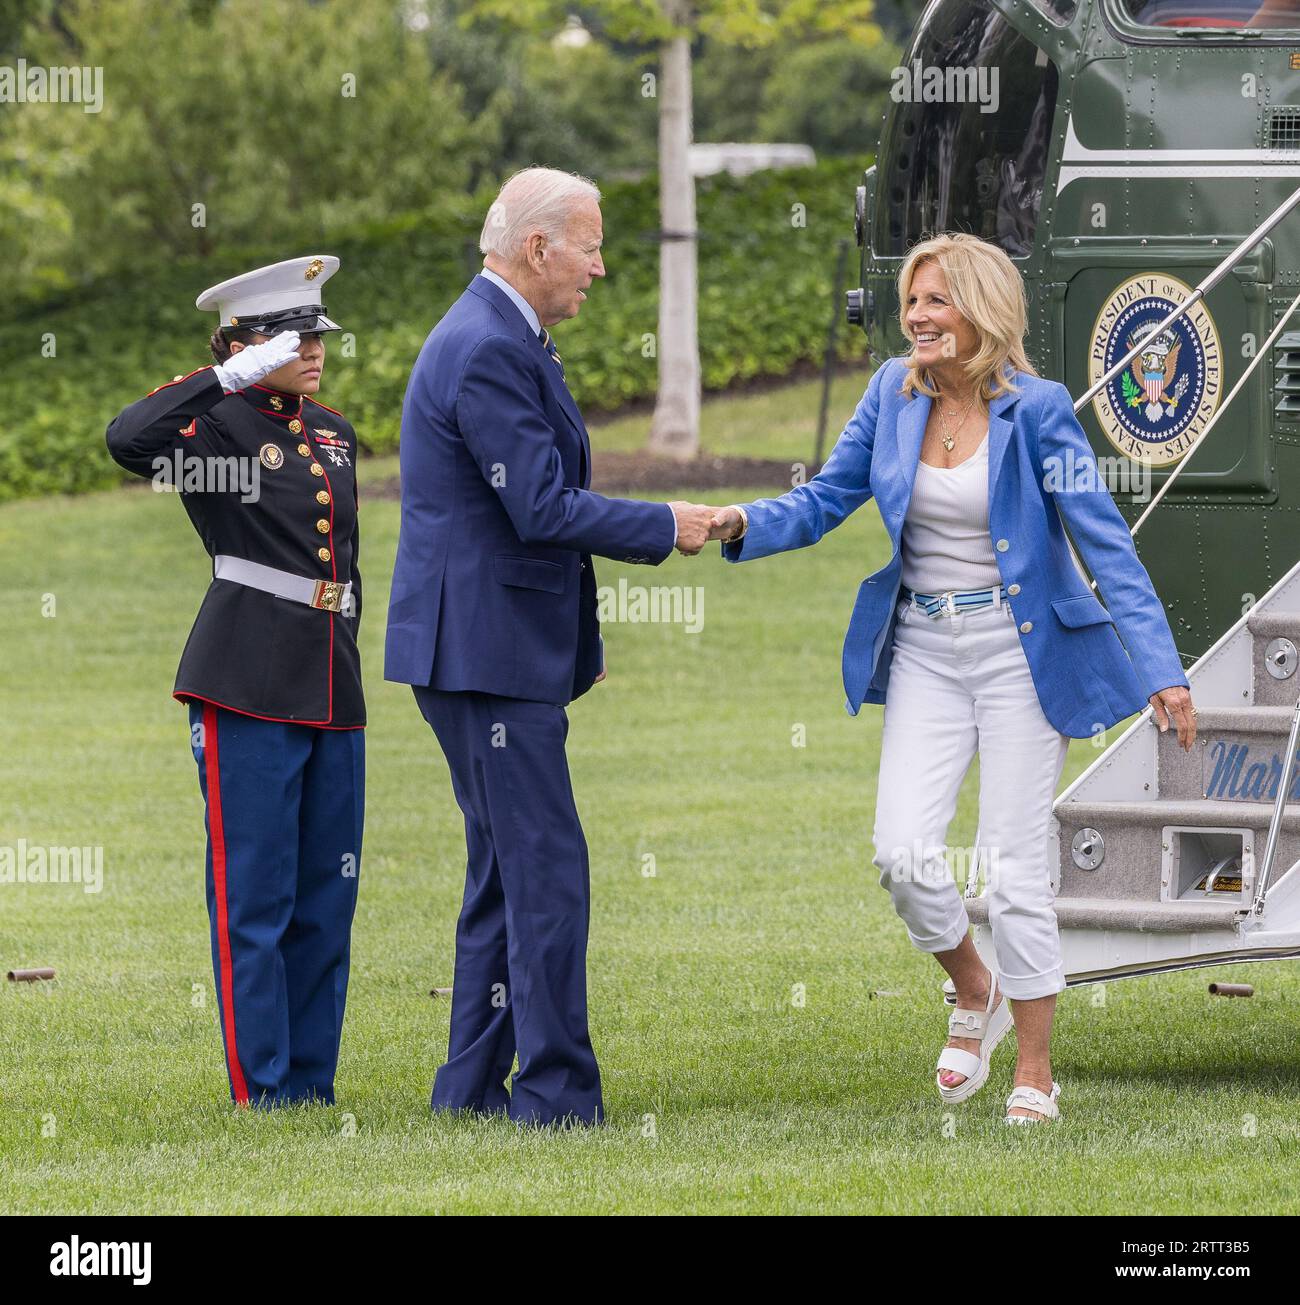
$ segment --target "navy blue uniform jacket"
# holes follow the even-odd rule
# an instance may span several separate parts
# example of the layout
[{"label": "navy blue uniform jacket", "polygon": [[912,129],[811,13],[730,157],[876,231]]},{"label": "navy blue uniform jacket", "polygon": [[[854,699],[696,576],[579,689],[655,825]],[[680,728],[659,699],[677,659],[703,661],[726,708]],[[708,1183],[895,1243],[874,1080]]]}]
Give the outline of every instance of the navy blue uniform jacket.
[{"label": "navy blue uniform jacket", "polygon": [[107,428],[107,446],[117,463],[145,478],[157,475],[159,460],[237,458],[261,466],[257,500],[244,502],[238,492],[182,492],[182,502],[209,555],[231,555],[315,580],[351,583],[355,609],[350,616],[317,609],[224,579],[212,579],[181,657],[173,695],[182,700],[195,699],[267,719],[326,728],[359,728],[366,722],[357,638],[361,601],[354,429],[342,415],[309,397],[279,393],[258,384],[226,396],[213,368],[207,367],[162,387],[124,409]]}]

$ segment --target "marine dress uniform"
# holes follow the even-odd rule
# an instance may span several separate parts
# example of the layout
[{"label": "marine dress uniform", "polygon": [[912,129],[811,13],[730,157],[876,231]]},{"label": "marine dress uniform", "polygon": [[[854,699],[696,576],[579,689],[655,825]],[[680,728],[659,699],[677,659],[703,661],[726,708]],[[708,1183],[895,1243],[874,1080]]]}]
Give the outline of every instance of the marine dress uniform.
[{"label": "marine dress uniform", "polygon": [[305,1100],[331,1102],[343,1018],[363,828],[365,711],[356,638],[360,614],[355,432],[344,416],[311,398],[249,381],[296,357],[298,338],[341,329],[325,316],[319,289],[339,265],[335,257],[292,259],[222,283],[200,296],[197,307],[220,310],[223,331],[251,329],[272,339],[171,382],[126,408],[108,427],[107,444],[117,463],[142,476],[175,475],[185,509],[213,562],[213,575],[181,658],[173,696],[188,704],[193,752],[206,805],[206,879],[216,991],[232,1097],[237,1104],[273,1105]]}]

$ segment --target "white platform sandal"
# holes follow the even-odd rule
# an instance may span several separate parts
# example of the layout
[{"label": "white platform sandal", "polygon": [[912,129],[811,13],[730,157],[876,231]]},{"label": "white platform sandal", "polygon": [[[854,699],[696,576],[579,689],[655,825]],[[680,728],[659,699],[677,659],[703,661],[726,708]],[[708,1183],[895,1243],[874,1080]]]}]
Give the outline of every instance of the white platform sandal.
[{"label": "white platform sandal", "polygon": [[[941,1096],[946,1102],[957,1103],[970,1097],[982,1087],[989,1074],[992,1053],[1010,1028],[1012,1023],[1009,1002],[997,987],[996,980],[991,980],[987,1008],[980,1010],[958,1007],[948,1020],[949,1037],[973,1038],[980,1042],[980,1055],[954,1047],[944,1047],[937,1061],[935,1081]],[[953,1087],[944,1086],[940,1076],[945,1069],[965,1076],[964,1081]]]},{"label": "white platform sandal", "polygon": [[[1006,1101],[1007,1113],[1005,1123],[1013,1125],[1026,1125],[1042,1123],[1059,1118],[1059,1110],[1056,1103],[1060,1093],[1060,1084],[1054,1081],[1050,1096],[1030,1086],[1015,1086]],[[1011,1115],[1010,1111],[1014,1108],[1024,1108],[1039,1112],[1041,1117]]]}]

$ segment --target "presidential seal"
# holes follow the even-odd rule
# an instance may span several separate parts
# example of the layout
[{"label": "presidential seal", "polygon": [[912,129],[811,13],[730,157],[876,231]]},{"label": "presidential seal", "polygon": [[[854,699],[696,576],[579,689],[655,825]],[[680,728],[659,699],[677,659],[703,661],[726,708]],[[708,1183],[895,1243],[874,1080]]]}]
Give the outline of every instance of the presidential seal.
[{"label": "presidential seal", "polygon": [[1131,459],[1156,467],[1174,463],[1185,455],[1218,407],[1222,389],[1221,349],[1217,326],[1201,301],[1170,326],[1157,331],[1160,322],[1193,295],[1192,287],[1164,272],[1137,275],[1122,283],[1102,306],[1092,333],[1089,358],[1089,384],[1093,384],[1139,341],[1144,348],[1092,401],[1100,428],[1117,450]]}]

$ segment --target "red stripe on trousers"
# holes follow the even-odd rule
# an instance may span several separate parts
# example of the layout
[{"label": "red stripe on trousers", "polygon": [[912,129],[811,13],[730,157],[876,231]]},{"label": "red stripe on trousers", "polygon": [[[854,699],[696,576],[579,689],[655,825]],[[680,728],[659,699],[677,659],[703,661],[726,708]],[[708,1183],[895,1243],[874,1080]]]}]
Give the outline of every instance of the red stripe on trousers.
[{"label": "red stripe on trousers", "polygon": [[216,707],[205,703],[203,709],[203,739],[207,784],[208,809],[217,921],[219,972],[228,1066],[236,1105],[247,1105],[249,1096],[237,1051],[234,1009],[232,960],[228,922],[225,842],[221,798]]}]

